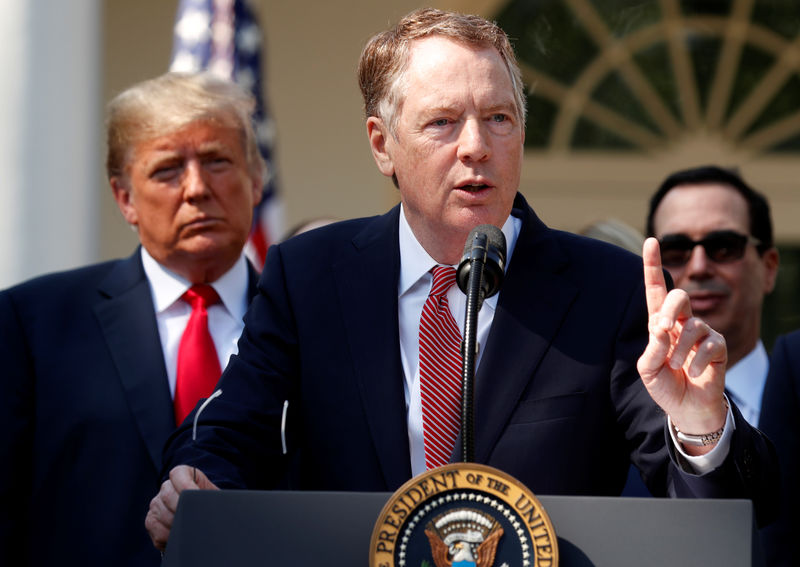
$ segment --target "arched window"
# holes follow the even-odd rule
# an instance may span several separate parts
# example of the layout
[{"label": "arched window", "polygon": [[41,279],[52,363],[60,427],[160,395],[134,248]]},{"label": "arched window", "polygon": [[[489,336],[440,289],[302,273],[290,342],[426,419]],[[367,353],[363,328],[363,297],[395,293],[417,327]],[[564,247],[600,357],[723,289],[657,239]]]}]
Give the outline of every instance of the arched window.
[{"label": "arched window", "polygon": [[770,346],[774,335],[800,326],[800,106],[800,8],[795,0],[512,0],[495,3],[493,16],[512,39],[529,93],[525,164],[521,188],[547,224],[576,231],[597,220],[614,216],[641,230],[650,195],[668,172],[708,163],[739,168],[747,181],[769,197],[782,258],[777,290],[767,298],[763,322],[765,343]]},{"label": "arched window", "polygon": [[529,101],[531,117],[527,134],[527,147],[556,151],[611,149],[651,153],[657,156],[693,136],[711,136],[737,154],[751,159],[759,154],[800,150],[800,45],[797,38],[800,16],[796,3],[789,1],[715,0],[565,0],[547,1],[515,0],[508,3],[496,19],[513,39],[530,91]]}]

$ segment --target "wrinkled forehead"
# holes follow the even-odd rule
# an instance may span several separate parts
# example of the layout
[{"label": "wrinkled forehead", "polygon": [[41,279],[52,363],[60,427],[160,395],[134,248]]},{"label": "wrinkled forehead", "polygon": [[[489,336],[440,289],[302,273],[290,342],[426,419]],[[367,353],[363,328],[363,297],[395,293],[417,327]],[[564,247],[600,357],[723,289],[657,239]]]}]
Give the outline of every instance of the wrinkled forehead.
[{"label": "wrinkled forehead", "polygon": [[417,70],[422,73],[431,73],[445,69],[452,69],[456,71],[469,69],[454,69],[453,54],[465,54],[479,60],[487,61],[505,71],[510,86],[512,82],[511,73],[500,52],[490,43],[472,42],[443,35],[433,34],[409,41],[404,70],[406,71],[413,66]]},{"label": "wrinkled forehead", "polygon": [[128,146],[125,156],[125,169],[127,170],[138,160],[144,158],[145,154],[162,153],[177,153],[192,148],[196,150],[206,150],[218,147],[232,146],[245,152],[246,146],[246,135],[235,115],[218,114],[204,115],[184,120],[157,120],[141,129]]},{"label": "wrinkled forehead", "polygon": [[168,108],[155,107],[141,117],[141,121],[136,138],[137,142],[149,139],[170,135],[200,124],[221,128],[228,128],[244,130],[239,118],[234,110],[222,108],[208,109],[188,108],[172,111]]},{"label": "wrinkled forehead", "polygon": [[403,98],[408,92],[408,88],[412,83],[416,88],[415,94],[419,96],[434,95],[434,89],[445,89],[452,90],[465,89],[475,94],[491,93],[493,98],[503,98],[519,112],[511,73],[498,50],[492,44],[472,43],[438,35],[417,39],[410,43],[407,61],[402,77],[399,82]]}]

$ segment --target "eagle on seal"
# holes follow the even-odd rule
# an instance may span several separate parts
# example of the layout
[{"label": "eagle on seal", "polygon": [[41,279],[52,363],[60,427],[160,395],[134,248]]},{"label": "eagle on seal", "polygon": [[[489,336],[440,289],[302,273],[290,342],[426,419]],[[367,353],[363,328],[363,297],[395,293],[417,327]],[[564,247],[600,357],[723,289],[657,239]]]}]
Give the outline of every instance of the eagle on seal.
[{"label": "eagle on seal", "polygon": [[[504,532],[502,527],[494,521],[475,511],[460,510],[455,514],[451,513],[438,519],[427,526],[425,531],[430,543],[433,560],[437,567],[493,567],[498,543]],[[478,526],[475,520],[477,516],[482,516],[478,519],[482,525]],[[472,517],[467,519],[464,515]]]}]

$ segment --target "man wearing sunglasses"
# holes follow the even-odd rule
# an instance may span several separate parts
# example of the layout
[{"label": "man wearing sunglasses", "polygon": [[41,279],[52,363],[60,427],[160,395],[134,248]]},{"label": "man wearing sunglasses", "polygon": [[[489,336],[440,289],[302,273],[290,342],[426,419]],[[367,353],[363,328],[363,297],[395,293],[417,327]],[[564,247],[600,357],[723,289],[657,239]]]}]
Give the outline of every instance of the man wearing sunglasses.
[{"label": "man wearing sunglasses", "polygon": [[662,263],[672,277],[676,286],[685,290],[690,296],[692,311],[725,337],[728,348],[728,366],[726,376],[726,391],[752,425],[758,424],[763,388],[768,368],[768,356],[760,337],[761,315],[764,297],[774,288],[780,256],[773,244],[772,225],[768,203],[764,196],[754,190],[734,171],[714,166],[704,166],[675,172],[666,178],[651,199],[647,225],[648,235],[658,238],[661,248]]}]

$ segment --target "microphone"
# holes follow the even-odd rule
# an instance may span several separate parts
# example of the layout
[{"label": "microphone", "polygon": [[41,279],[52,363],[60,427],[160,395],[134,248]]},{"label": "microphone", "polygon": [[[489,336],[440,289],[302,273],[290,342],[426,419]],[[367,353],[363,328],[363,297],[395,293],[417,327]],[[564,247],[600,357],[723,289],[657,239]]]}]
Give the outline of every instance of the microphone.
[{"label": "microphone", "polygon": [[503,280],[506,257],[506,239],[501,230],[492,225],[484,224],[473,228],[466,241],[462,259],[457,269],[456,278],[459,287],[463,293],[468,294],[470,274],[478,261],[482,268],[478,292],[478,298],[477,309],[480,310],[484,299],[491,297],[498,292]]},{"label": "microphone", "polygon": [[473,401],[477,330],[477,316],[484,299],[497,293],[503,280],[506,255],[506,240],[501,230],[489,224],[476,226],[470,233],[465,244],[463,258],[457,269],[456,278],[459,287],[466,296],[464,331],[461,351],[462,365],[461,398],[461,428],[462,458],[463,462],[474,462],[474,405]]}]

